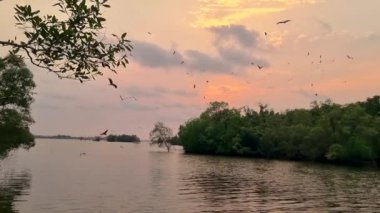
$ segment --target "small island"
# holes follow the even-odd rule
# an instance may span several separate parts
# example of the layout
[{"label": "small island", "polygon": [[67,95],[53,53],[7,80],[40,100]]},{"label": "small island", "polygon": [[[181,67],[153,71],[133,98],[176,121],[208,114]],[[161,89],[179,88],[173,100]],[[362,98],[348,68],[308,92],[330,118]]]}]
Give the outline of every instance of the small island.
[{"label": "small island", "polygon": [[135,142],[133,143],[139,142],[141,141],[139,137],[138,136],[133,134],[131,135],[126,134],[118,135],[109,135],[104,137],[96,136],[88,137],[78,136],[74,136],[58,134],[59,135],[49,136],[37,135],[33,136],[36,138],[49,139],[56,139],[73,140],[77,140],[84,141],[82,140],[91,141],[98,141],[117,142]]}]

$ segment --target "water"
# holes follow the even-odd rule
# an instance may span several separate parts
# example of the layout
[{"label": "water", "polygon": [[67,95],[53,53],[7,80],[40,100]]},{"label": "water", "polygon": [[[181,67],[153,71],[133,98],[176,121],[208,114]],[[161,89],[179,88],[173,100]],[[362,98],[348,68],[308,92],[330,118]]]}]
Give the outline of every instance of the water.
[{"label": "water", "polygon": [[[178,148],[170,153],[143,143],[139,144],[121,143],[104,143],[41,139],[37,141],[36,146],[28,151],[18,150],[0,162],[0,212],[25,212],[29,213],[54,212],[101,212],[105,213],[122,212],[298,212],[380,212],[380,172],[376,170],[304,163],[273,161],[252,159],[185,155]],[[79,153],[87,153],[81,157]]]}]

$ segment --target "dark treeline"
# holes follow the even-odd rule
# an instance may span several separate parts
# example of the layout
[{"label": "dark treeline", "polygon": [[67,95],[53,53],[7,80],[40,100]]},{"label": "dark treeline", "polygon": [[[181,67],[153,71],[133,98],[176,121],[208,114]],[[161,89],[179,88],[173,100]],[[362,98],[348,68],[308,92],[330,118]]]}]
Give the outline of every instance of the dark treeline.
[{"label": "dark treeline", "polygon": [[110,142],[140,142],[140,138],[135,135],[129,135],[123,134],[121,135],[108,135],[106,138],[107,141]]},{"label": "dark treeline", "polygon": [[330,161],[328,162],[353,164],[362,163],[380,163],[380,96],[375,96],[364,101],[345,105],[335,104],[329,100],[322,102],[312,102],[311,109],[295,109],[280,113],[270,110],[267,105],[261,105],[258,112],[245,107],[240,109],[228,108],[228,104],[224,102],[214,102],[198,117],[190,120],[180,127],[179,138],[186,153],[210,154],[215,155],[232,155],[297,160]]}]

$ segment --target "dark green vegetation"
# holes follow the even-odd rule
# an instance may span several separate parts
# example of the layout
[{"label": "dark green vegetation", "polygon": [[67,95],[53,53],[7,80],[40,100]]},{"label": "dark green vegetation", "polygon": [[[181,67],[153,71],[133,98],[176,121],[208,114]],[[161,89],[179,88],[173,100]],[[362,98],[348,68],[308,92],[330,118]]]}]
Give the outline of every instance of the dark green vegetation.
[{"label": "dark green vegetation", "polygon": [[21,146],[28,148],[34,145],[34,138],[29,130],[29,126],[33,121],[30,114],[30,105],[33,101],[32,95],[32,91],[35,87],[32,73],[25,66],[25,65],[20,57],[14,55],[10,55],[4,58],[0,58],[0,155],[6,154],[9,150],[17,148]]},{"label": "dark green vegetation", "polygon": [[327,161],[337,163],[347,163],[352,164],[363,163],[380,164],[380,96],[375,96],[364,101],[345,105],[334,104],[330,101],[320,102],[313,102],[310,109],[299,109],[289,110],[283,113],[278,113],[268,109],[268,105],[260,105],[259,113],[246,107],[240,109],[228,108],[228,104],[223,102],[214,102],[197,118],[190,120],[180,127],[179,137],[186,153],[210,154],[215,155],[232,155],[297,160]]},{"label": "dark green vegetation", "polygon": [[124,134],[120,135],[108,135],[106,139],[109,142],[140,142],[140,138],[135,135],[129,135]]},{"label": "dark green vegetation", "polygon": [[[60,78],[65,78],[76,79],[82,82],[98,75],[102,75],[101,68],[107,68],[116,73],[115,67],[124,66],[128,65],[127,54],[132,48],[130,41],[126,39],[126,32],[119,36],[112,34],[114,39],[108,38],[109,43],[103,42],[105,37],[103,30],[105,19],[102,15],[102,9],[110,7],[106,2],[109,0],[91,0],[87,1],[57,0],[53,6],[62,14],[59,16],[51,15],[41,16],[39,10],[33,10],[30,5],[15,5],[15,17],[17,21],[17,25],[24,31],[25,41],[19,41],[15,38],[7,41],[0,41],[0,45],[11,47],[10,52],[17,55],[20,50],[25,52],[30,62],[34,65],[45,69],[56,74]],[[59,17],[64,17],[61,21]]]}]

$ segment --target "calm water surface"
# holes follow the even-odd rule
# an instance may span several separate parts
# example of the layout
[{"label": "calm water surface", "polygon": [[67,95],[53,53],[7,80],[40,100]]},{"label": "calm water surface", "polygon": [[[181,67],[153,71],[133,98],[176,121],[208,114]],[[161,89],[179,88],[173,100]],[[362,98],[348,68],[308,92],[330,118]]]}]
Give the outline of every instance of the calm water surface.
[{"label": "calm water surface", "polygon": [[[380,171],[376,170],[304,163],[287,162],[234,158],[184,155],[179,148],[169,153],[144,143],[139,144],[121,143],[103,143],[40,139],[32,149],[12,152],[10,156],[0,162],[0,212],[25,212],[29,213],[54,212],[102,212],[106,213],[121,212],[297,212],[380,212]],[[79,153],[87,153],[81,157]]]}]

